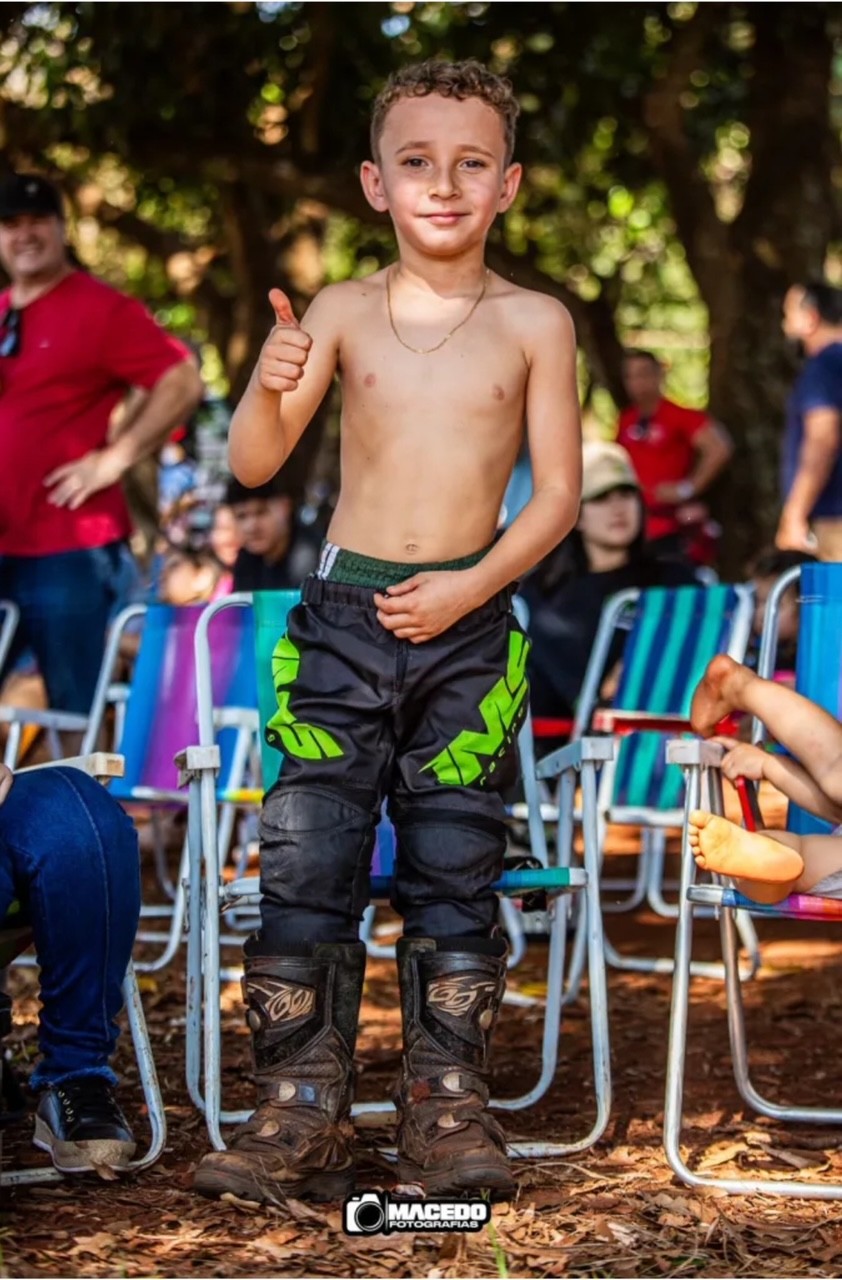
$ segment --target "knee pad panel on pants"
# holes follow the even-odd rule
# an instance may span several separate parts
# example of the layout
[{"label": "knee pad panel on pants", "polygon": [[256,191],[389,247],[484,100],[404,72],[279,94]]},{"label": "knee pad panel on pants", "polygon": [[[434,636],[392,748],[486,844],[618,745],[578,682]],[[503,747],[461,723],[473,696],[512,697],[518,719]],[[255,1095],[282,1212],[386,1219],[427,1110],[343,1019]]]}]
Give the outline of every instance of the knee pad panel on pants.
[{"label": "knee pad panel on pants", "polygon": [[403,813],[398,828],[398,853],[392,903],[407,922],[409,932],[436,937],[464,934],[488,934],[496,923],[498,911],[497,895],[491,886],[500,877],[506,845],[505,825],[487,819],[464,817],[447,810],[435,811],[426,810],[421,814]]},{"label": "knee pad panel on pants", "polygon": [[371,859],[378,809],[361,806],[355,797],[338,791],[299,786],[285,788],[281,784],[266,796],[260,822],[261,890],[265,896],[280,905],[315,911],[325,910],[359,919],[368,901]]}]

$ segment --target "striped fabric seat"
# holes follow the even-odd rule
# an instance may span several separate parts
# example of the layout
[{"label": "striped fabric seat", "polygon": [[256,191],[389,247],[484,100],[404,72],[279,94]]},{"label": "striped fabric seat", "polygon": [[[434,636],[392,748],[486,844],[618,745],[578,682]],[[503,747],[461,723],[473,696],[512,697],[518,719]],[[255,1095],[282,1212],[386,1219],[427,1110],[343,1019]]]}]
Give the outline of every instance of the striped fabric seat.
[{"label": "striped fabric seat", "polygon": [[[178,791],[178,777],[173,757],[197,736],[197,708],[194,645],[196,627],[204,606],[171,606],[153,603],[144,613],[141,645],[130,688],[119,749],[126,759],[125,777],[113,780],[111,794],[122,801],[167,799],[179,807],[184,805],[184,793]],[[254,707],[256,699],[253,627],[249,613],[231,610],[220,617],[214,631],[212,659],[214,698],[217,706]],[[222,729],[218,737],[222,755],[220,792],[242,781],[230,775],[236,729]]]},{"label": "striped fabric seat", "polygon": [[793,894],[775,904],[761,904],[731,888],[706,885],[693,886],[689,891],[690,900],[700,905],[707,905],[748,911],[753,915],[812,921],[842,920],[842,900],[814,896],[807,894]]},{"label": "striped fabric seat", "polygon": [[[259,709],[261,760],[264,791],[269,789],[277,780],[283,763],[283,755],[267,743],[264,730],[277,709],[277,694],[272,676],[272,656],[279,639],[286,632],[288,614],[300,601],[300,591],[261,591],[253,593],[253,614],[256,631],[252,661],[257,666],[257,705]],[[214,623],[214,627],[226,616],[222,613]]]},{"label": "striped fabric seat", "polygon": [[[713,656],[728,649],[738,602],[737,592],[727,584],[703,587],[655,588],[642,592],[637,605],[634,624],[624,651],[621,678],[612,710],[688,716],[694,690]],[[684,795],[680,769],[666,765],[664,744],[673,734],[642,732],[628,736],[620,748],[612,806],[633,808],[674,809],[680,806]]]}]

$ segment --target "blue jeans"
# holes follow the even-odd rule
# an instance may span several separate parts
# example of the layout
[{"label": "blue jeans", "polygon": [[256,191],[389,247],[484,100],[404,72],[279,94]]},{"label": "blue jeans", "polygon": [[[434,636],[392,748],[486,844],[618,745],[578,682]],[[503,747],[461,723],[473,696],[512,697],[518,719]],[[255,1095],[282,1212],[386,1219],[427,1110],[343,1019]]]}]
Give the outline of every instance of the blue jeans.
[{"label": "blue jeans", "polygon": [[7,663],[0,675],[1,680],[27,648],[32,650],[47,688],[50,708],[82,714],[89,712],[105,648],[107,627],[116,610],[130,601],[138,575],[130,550],[125,542],[114,542],[102,547],[33,557],[10,556],[0,557],[0,598],[12,600],[20,609],[21,619]]},{"label": "blue jeans", "polygon": [[138,924],[140,904],[139,851],[134,825],[101,784],[76,769],[59,766],[17,775],[0,812],[0,920],[16,898],[31,922],[40,969],[42,1011],[40,1015],[39,1042],[43,1057],[30,1081],[34,1088],[43,1088],[75,1075],[96,1074],[117,1082],[108,1064],[119,1033],[114,1020],[122,1005],[122,986]]}]

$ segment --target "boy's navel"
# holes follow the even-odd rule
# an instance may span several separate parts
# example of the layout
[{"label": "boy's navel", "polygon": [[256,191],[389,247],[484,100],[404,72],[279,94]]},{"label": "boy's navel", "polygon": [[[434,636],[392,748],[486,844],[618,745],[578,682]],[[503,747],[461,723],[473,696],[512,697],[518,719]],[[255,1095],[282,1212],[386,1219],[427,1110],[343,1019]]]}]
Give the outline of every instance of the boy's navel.
[{"label": "boy's navel", "polygon": [[495,384],[493,388],[493,398],[499,401],[505,399],[505,392],[503,388],[496,384]]}]

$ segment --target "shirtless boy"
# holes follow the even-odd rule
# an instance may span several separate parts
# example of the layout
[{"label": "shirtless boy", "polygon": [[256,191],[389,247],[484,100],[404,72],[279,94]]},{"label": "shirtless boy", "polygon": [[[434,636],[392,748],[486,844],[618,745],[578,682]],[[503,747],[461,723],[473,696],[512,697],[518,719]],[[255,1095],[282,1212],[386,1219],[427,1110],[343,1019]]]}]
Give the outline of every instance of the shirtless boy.
[{"label": "shirtless boy", "polygon": [[[760,718],[773,738],[791,752],[791,757],[771,754],[760,747],[718,737],[728,749],[721,766],[726,777],[767,780],[797,805],[835,824],[842,824],[842,725],[824,710],[780,683],[763,679],[723,654],[712,660],[694,696],[691,712],[692,725],[702,736],[711,737],[719,720],[736,710]],[[781,831],[747,832],[725,819],[699,810],[690,813],[690,841],[699,867],[735,879],[740,892],[760,903],[776,903],[794,892],[830,897],[842,897],[842,835],[796,835]]]},{"label": "shirtless boy", "polygon": [[[318,571],[308,579],[273,659],[279,706],[266,731],[286,756],[281,779],[265,798],[261,823],[261,929],[246,945],[245,987],[259,1107],[225,1152],[206,1155],[195,1176],[198,1190],[263,1202],[294,1197],[339,1198],[355,1185],[350,1122],[354,1050],[365,960],[357,929],[369,896],[369,865],[383,795],[399,836],[392,902],[405,923],[398,951],[404,1047],[398,1090],[398,1182],[421,1184],[428,1195],[512,1193],[503,1134],[487,1111],[490,1039],[505,986],[505,944],[498,932],[495,893],[505,846],[503,791],[516,769],[515,737],[526,707],[525,664],[528,644],[510,611],[510,585],[561,540],[577,520],[581,451],[573,327],[565,309],[548,296],[526,291],[488,271],[483,254],[489,228],[515,198],[522,170],[512,159],[517,108],[509,85],[478,64],[428,63],[405,68],[390,80],[373,107],[372,158],[361,169],[368,203],[392,217],[399,261],[372,276],[323,289],[298,325],[282,292],[269,294],[277,318],[231,427],[229,460],[239,480],[252,487],[268,480],[286,461],[338,371],[343,386],[341,491]],[[493,547],[497,517],[526,423],[535,484],[530,503]]]}]

